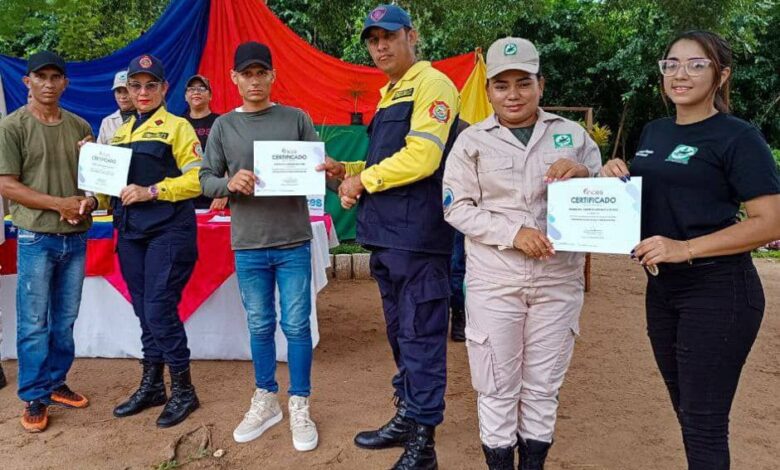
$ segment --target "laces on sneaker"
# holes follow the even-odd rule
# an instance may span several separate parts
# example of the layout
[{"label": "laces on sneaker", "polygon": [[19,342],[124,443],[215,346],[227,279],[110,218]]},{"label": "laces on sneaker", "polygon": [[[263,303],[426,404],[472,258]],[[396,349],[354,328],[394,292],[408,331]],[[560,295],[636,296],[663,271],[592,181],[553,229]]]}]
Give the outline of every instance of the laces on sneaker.
[{"label": "laces on sneaker", "polygon": [[27,410],[27,414],[32,417],[35,417],[43,415],[46,409],[46,405],[39,401],[32,401],[27,404],[26,408]]},{"label": "laces on sneaker", "polygon": [[252,418],[259,421],[262,420],[262,416],[263,412],[269,409],[270,393],[266,393],[259,397],[255,396],[252,397],[250,405],[250,409],[245,413],[245,418]]},{"label": "laces on sneaker", "polygon": [[54,390],[54,394],[55,393],[69,399],[77,400],[82,398],[70,389],[65,383]]},{"label": "laces on sneaker", "polygon": [[300,406],[295,404],[290,408],[291,415],[290,419],[291,427],[305,427],[314,426],[314,422],[311,420],[309,410],[309,404]]}]

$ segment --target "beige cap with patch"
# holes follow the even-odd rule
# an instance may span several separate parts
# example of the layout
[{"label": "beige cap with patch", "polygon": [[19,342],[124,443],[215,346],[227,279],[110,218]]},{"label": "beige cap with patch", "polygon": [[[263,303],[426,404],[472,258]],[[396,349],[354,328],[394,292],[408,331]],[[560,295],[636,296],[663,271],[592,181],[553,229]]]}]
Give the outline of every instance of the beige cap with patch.
[{"label": "beige cap with patch", "polygon": [[492,78],[501,73],[508,70],[519,70],[534,74],[539,72],[540,63],[539,54],[534,44],[527,40],[522,38],[507,37],[496,41],[489,48],[486,56],[487,78]]}]

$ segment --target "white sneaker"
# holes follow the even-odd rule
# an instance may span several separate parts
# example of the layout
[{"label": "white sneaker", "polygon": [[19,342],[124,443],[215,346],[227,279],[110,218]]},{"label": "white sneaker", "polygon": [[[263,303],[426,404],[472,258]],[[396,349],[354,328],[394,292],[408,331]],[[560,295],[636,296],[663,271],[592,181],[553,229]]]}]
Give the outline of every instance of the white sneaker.
[{"label": "white sneaker", "polygon": [[268,429],[282,420],[283,416],[281,408],[279,404],[277,394],[263,389],[256,389],[252,398],[250,409],[245,415],[243,420],[234,431],[233,435],[235,442],[244,443],[253,440],[259,437]]},{"label": "white sneaker", "polygon": [[288,408],[290,419],[290,428],[292,432],[293,444],[296,450],[301,451],[309,451],[315,449],[318,444],[318,434],[316,426],[310,417],[308,397],[294,396],[290,396],[288,403]]}]

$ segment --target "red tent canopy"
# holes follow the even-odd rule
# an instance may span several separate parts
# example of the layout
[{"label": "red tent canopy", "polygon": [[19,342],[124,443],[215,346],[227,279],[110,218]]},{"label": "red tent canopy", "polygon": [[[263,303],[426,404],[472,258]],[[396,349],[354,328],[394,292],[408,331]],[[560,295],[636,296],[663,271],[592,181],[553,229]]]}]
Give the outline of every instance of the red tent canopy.
[{"label": "red tent canopy", "polygon": [[[268,45],[272,52],[277,78],[272,91],[272,101],[301,108],[310,114],[316,125],[345,125],[350,123],[350,113],[355,112],[355,95],[358,95],[356,111],[363,113],[367,122],[372,117],[379,99],[379,90],[387,81],[386,77],[375,68],[350,64],[325,54],[309,44],[279,20],[265,4],[258,0],[212,0],[210,9],[208,37],[198,71],[211,80],[214,96],[211,107],[214,111],[222,113],[241,105],[241,99],[230,77],[234,50],[241,43],[254,40]],[[462,88],[475,64],[475,54],[470,53],[435,62],[434,66],[449,76],[458,88]]]}]

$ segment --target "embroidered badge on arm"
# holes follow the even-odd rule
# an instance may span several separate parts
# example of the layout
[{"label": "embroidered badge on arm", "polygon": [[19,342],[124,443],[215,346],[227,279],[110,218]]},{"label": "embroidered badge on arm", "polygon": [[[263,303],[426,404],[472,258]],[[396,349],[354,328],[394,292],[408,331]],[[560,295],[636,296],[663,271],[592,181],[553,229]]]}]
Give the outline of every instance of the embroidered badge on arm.
[{"label": "embroidered badge on arm", "polygon": [[443,123],[443,124],[448,122],[451,116],[451,112],[449,106],[443,101],[434,101],[429,108],[429,116],[438,122]]}]

